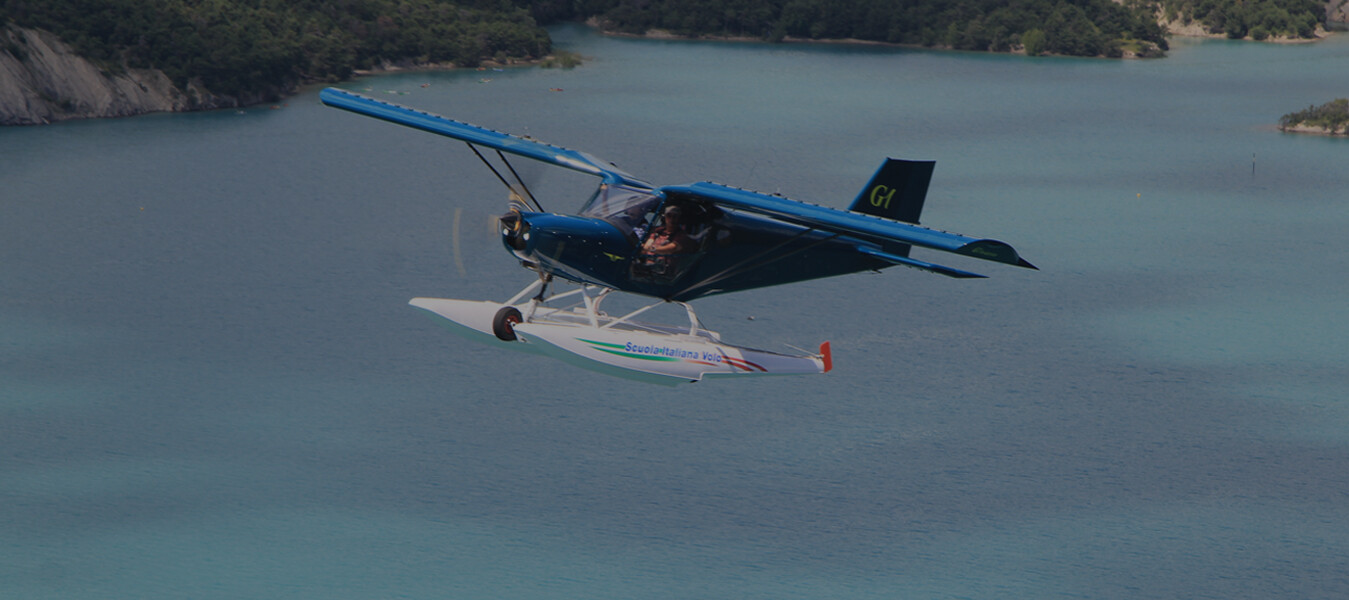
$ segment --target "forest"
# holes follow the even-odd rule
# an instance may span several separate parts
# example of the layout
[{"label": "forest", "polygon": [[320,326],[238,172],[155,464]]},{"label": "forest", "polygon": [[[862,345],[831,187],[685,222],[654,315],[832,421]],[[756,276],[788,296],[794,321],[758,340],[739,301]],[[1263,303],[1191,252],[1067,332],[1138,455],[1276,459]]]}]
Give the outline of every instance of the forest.
[{"label": "forest", "polygon": [[373,67],[383,61],[433,63],[449,62],[470,67],[492,58],[537,58],[550,52],[550,39],[525,8],[506,0],[184,0],[2,0],[0,20],[55,33],[84,56],[113,71],[122,68],[159,68],[182,89],[191,80],[220,95],[280,93],[300,82],[346,79],[356,69]]},{"label": "forest", "polygon": [[787,39],[854,39],[920,46],[1002,52],[1022,47],[1030,54],[1121,57],[1126,46],[1152,56],[1167,48],[1164,34],[1155,17],[1155,7],[1140,0],[1126,0],[1126,5],[1106,0],[718,0],[610,0],[611,6],[595,13],[609,29],[636,33],[655,28],[685,35],[711,34],[754,37],[772,41]]},{"label": "forest", "polygon": [[1316,0],[1159,0],[1124,0],[1123,4],[1108,0],[0,0],[0,21],[51,31],[106,69],[159,68],[182,89],[189,81],[221,95],[281,95],[300,82],[345,80],[356,70],[385,63],[450,63],[471,68],[489,60],[538,59],[552,50],[544,25],[567,20],[592,20],[608,31],[638,34],[659,28],[679,35],[745,37],[773,42],[794,39],[851,39],[966,50],[1080,56],[1161,56],[1168,46],[1157,15],[1202,22],[1208,29],[1235,37],[1306,36],[1317,27]]},{"label": "forest", "polygon": [[1275,36],[1291,38],[1314,38],[1317,26],[1325,21],[1325,4],[1317,0],[1163,0],[1162,9],[1171,22],[1178,20],[1200,22],[1210,33],[1223,34],[1232,39],[1250,38],[1259,41]]},{"label": "forest", "polygon": [[[582,17],[598,17],[612,30],[639,33],[651,29],[664,29],[678,34],[744,36],[776,41],[789,37],[809,39],[853,38],[873,41],[985,51],[1005,51],[1020,45],[1032,54],[1045,53],[1081,56],[1120,56],[1121,47],[1151,55],[1168,48],[1157,17],[1161,15],[1173,22],[1198,22],[1209,32],[1235,38],[1263,40],[1273,36],[1310,39],[1325,20],[1325,3],[1314,0],[1033,0],[582,0]],[[534,2],[536,12],[545,2]]]}]

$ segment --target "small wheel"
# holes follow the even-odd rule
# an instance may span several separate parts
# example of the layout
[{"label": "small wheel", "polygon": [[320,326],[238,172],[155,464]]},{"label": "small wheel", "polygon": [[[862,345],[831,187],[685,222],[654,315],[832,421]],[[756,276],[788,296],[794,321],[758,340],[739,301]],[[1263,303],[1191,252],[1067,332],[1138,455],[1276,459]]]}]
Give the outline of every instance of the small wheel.
[{"label": "small wheel", "polygon": [[522,316],[519,310],[511,306],[503,306],[496,314],[493,319],[492,328],[496,337],[504,341],[516,341],[517,337],[513,329],[514,324],[522,322]]}]

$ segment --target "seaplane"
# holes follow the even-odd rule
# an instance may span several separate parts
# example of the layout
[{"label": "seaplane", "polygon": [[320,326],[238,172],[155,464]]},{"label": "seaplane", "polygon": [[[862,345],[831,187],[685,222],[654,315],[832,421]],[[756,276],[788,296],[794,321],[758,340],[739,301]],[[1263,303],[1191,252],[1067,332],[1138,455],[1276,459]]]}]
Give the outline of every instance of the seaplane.
[{"label": "seaplane", "polygon": [[[886,158],[846,211],[710,182],[656,186],[590,154],[478,126],[336,88],[326,88],[319,95],[325,105],[462,141],[509,191],[508,211],[498,220],[502,245],[535,277],[523,290],[503,302],[419,297],[409,302],[458,334],[499,347],[549,356],[595,372],[668,386],[719,378],[826,373],[834,367],[829,341],[816,351],[775,352],[730,344],[704,326],[689,302],[703,297],[891,267],[902,266],[956,278],[980,278],[984,275],[911,257],[915,247],[1035,270],[1008,243],[942,231],[918,225],[935,162]],[[519,175],[507,154],[597,177],[599,186],[574,215],[546,211]],[[662,324],[640,320],[650,309],[672,303],[684,308],[688,323]],[[614,292],[644,297],[650,302],[623,314],[608,314],[601,307]]]}]

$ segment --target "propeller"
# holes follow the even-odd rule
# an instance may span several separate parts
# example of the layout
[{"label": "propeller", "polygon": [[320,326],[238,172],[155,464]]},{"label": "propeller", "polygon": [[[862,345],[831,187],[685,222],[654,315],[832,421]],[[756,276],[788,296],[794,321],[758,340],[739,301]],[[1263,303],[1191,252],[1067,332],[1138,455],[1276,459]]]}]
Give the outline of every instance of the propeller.
[{"label": "propeller", "polygon": [[456,207],[454,213],[452,225],[451,241],[452,245],[454,261],[460,277],[467,277],[467,272],[461,255],[460,240],[460,225],[463,211],[461,207]]},{"label": "propeller", "polygon": [[[524,177],[499,150],[496,154],[505,168],[501,169],[494,165],[470,142],[469,147],[473,152],[497,177],[508,190],[507,202],[508,212],[501,216],[490,220],[492,236],[501,235],[509,246],[518,250],[523,250],[528,238],[528,225],[521,216],[524,212],[543,212],[542,206],[530,190],[530,184],[538,182],[544,166],[529,162],[524,163],[529,167],[522,168]],[[455,209],[451,235],[451,240],[456,268],[461,276],[467,276],[460,243],[461,235],[462,208]],[[514,181],[509,180],[503,175],[503,171],[509,174]]]}]

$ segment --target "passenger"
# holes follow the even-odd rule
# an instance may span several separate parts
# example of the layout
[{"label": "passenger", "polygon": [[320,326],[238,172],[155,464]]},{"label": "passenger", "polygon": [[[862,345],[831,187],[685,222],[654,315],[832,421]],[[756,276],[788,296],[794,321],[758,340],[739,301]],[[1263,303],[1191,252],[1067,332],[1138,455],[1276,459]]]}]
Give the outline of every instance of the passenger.
[{"label": "passenger", "polygon": [[643,244],[643,254],[663,255],[680,254],[691,252],[694,246],[694,242],[687,234],[681,220],[682,216],[680,208],[676,206],[669,206],[662,212],[662,225],[653,229],[651,234]]}]

